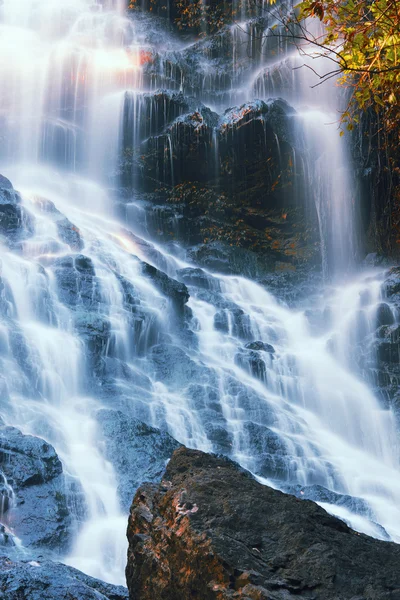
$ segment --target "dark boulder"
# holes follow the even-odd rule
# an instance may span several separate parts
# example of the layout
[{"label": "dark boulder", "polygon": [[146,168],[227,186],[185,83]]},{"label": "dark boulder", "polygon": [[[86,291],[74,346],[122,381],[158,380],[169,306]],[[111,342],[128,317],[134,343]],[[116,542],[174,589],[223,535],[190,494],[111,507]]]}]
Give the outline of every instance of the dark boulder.
[{"label": "dark boulder", "polygon": [[0,182],[1,196],[5,197],[12,198],[15,196],[15,192],[12,184],[7,178],[2,175],[0,175]]},{"label": "dark boulder", "polygon": [[217,273],[239,275],[251,278],[256,278],[270,271],[273,267],[273,263],[269,260],[268,256],[264,256],[249,249],[233,246],[228,243],[219,240],[201,244],[189,249],[187,255],[189,260],[205,268]]},{"label": "dark boulder", "polygon": [[158,481],[164,471],[167,462],[180,444],[166,432],[150,426],[133,417],[128,416],[119,411],[102,409],[97,416],[105,443],[105,456],[113,464],[118,480],[118,491],[122,509],[127,512],[132,499],[132,494],[143,481]]},{"label": "dark boulder", "polygon": [[254,342],[246,343],[245,348],[254,351],[261,351],[265,352],[269,354],[273,354],[275,353],[275,349],[271,344],[265,343],[261,341],[256,341]]},{"label": "dark boulder", "polygon": [[[166,126],[172,122],[179,116],[186,113],[198,104],[193,98],[186,98],[182,93],[159,89],[153,92],[138,94],[126,92],[123,117],[123,139],[125,147],[129,147],[134,141],[134,134],[141,140],[156,135],[162,132]],[[140,120],[136,121],[137,115],[140,115]]]},{"label": "dark boulder", "polygon": [[394,600],[400,597],[400,545],[376,540],[353,531],[343,522],[329,515],[319,506],[309,501],[303,501],[260,484],[248,473],[227,459],[184,448],[176,451],[168,465],[163,480],[159,485],[145,484],[137,492],[132,505],[128,528],[129,549],[126,575],[131,600],[186,600],[196,597],[206,600],[250,599],[257,600],[285,600],[299,598],[311,600]]},{"label": "dark boulder", "polygon": [[215,278],[199,268],[194,268],[186,267],[188,268],[179,269],[177,272],[177,276],[187,285],[216,291],[220,291],[220,283],[217,278]]},{"label": "dark boulder", "polygon": [[179,311],[183,311],[185,305],[188,301],[190,296],[187,288],[185,284],[177,281],[155,267],[142,261],[142,274],[150,279],[158,290],[164,295],[172,301],[174,305]]},{"label": "dark boulder", "polygon": [[214,128],[218,121],[218,116],[209,109],[201,105],[193,112],[178,117],[158,136],[148,138],[143,145],[141,151],[141,174],[145,179],[154,180],[155,173],[157,180],[170,185],[176,185],[186,181],[206,182],[215,168],[215,154],[213,146]]},{"label": "dark boulder", "polygon": [[385,363],[392,363],[397,366],[399,364],[400,352],[400,348],[399,343],[393,343],[390,341],[385,341],[377,343],[377,355],[378,361]]},{"label": "dark boulder", "polygon": [[1,424],[0,429],[0,468],[13,492],[13,497],[7,501],[6,520],[12,524],[13,531],[21,540],[24,546],[44,546],[49,549],[65,550],[69,543],[70,537],[71,518],[67,502],[66,485],[63,474],[62,465],[53,447],[42,439],[29,435],[22,434],[18,429]]},{"label": "dark boulder", "polygon": [[7,548],[15,548],[16,546],[16,541],[14,536],[13,535],[4,525],[0,524],[0,547]]},{"label": "dark boulder", "polygon": [[390,301],[400,307],[400,267],[394,267],[390,269],[384,282],[383,289],[386,296]]},{"label": "dark boulder", "polygon": [[0,430],[0,461],[2,468],[8,471],[16,485],[21,488],[39,484],[46,483],[62,473],[62,465],[53,447],[43,440],[36,437],[22,434],[18,429],[2,424]]},{"label": "dark boulder", "polygon": [[395,318],[391,309],[389,305],[385,303],[381,303],[377,309],[376,318],[378,327],[384,325],[391,325],[395,322]]},{"label": "dark boulder", "polygon": [[14,189],[10,181],[0,174],[0,235],[5,236],[8,244],[12,244],[28,237],[33,234],[34,226],[34,221],[33,217],[21,204],[21,199],[19,194]]},{"label": "dark boulder", "polygon": [[0,600],[128,600],[128,591],[122,586],[115,586],[92,578],[71,567],[59,563],[40,560],[16,561],[4,556],[0,558]]},{"label": "dark boulder", "polygon": [[295,194],[287,195],[286,190],[295,186],[300,190],[302,181],[290,166],[293,161],[293,148],[295,144],[294,109],[282,99],[267,102],[258,100],[227,110],[221,120],[218,131],[219,137],[219,160],[221,167],[220,177],[223,186],[233,190],[235,196],[242,199],[244,204],[250,203],[255,206],[262,196],[267,200],[269,209],[275,206],[288,206],[295,201]]},{"label": "dark boulder", "polygon": [[228,312],[225,310],[220,310],[214,314],[214,328],[218,331],[225,333],[228,333],[229,329],[229,325]]},{"label": "dark boulder", "polygon": [[250,374],[264,382],[268,381],[267,380],[267,372],[266,363],[261,356],[259,352],[255,351],[246,351],[248,352],[242,350],[237,353],[235,357],[235,363],[240,367],[249,372]]}]

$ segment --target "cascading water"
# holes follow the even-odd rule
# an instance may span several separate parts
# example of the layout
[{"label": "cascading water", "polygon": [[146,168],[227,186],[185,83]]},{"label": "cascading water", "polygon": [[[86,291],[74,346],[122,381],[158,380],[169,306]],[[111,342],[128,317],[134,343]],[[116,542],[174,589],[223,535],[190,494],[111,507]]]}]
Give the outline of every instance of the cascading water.
[{"label": "cascading water", "polygon": [[[160,72],[146,79],[143,67],[149,57],[137,20],[123,17],[123,2],[4,0],[0,14],[0,108],[4,138],[0,149],[1,169],[21,194],[27,234],[2,246],[3,311],[2,316],[2,374],[7,386],[1,408],[4,421],[53,444],[64,465],[66,488],[75,523],[76,537],[64,560],[88,573],[111,582],[122,583],[125,558],[124,532],[126,516],[120,506],[115,468],[105,457],[97,416],[102,406],[112,407],[166,430],[179,441],[195,448],[225,452],[267,482],[295,493],[310,493],[328,509],[373,536],[400,541],[400,484],[397,436],[393,413],[381,407],[361,377],[352,355],[357,335],[372,335],[381,298],[381,273],[363,274],[342,288],[325,288],[316,308],[323,317],[322,326],[312,329],[305,311],[287,309],[260,285],[243,278],[204,273],[201,286],[189,278],[194,266],[144,239],[145,222],[134,222],[143,209],[133,210],[127,224],[121,225],[108,185],[116,183],[109,173],[117,167],[121,149],[139,151],[139,143],[174,118],[181,118],[187,108],[173,106],[167,94],[148,95],[150,87],[176,78],[161,59]],[[332,122],[336,105],[329,87],[315,99],[299,70],[289,78],[292,58],[285,55],[281,63],[270,66],[260,58],[246,87],[237,72],[237,91],[218,75],[206,74],[200,90],[215,105],[244,100],[250,88],[267,99],[271,94],[295,98],[288,83],[303,82],[294,120],[301,120],[314,169],[311,176],[321,232],[325,267],[337,273],[348,271],[353,258],[352,209],[348,203],[351,187],[344,144]],[[187,285],[191,294],[186,313],[156,280],[146,277],[142,260]],[[155,150],[172,163],[172,138]],[[233,34],[237,62],[242,33]],[[211,135],[212,154],[218,155],[218,135]],[[164,57],[177,48],[175,41],[167,41]]]}]

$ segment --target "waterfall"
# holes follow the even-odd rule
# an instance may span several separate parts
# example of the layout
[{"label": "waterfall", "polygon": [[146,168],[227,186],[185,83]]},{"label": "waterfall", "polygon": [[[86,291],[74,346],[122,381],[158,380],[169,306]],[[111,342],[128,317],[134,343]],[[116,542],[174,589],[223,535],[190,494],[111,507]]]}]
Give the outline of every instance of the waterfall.
[{"label": "waterfall", "polygon": [[[337,131],[338,101],[334,85],[311,90],[308,69],[292,71],[298,59],[288,41],[279,41],[282,59],[267,57],[278,41],[270,39],[249,74],[243,65],[248,53],[242,46],[249,32],[232,27],[229,34],[233,47],[234,79],[209,65],[194,95],[178,67],[171,67],[172,54],[189,50],[163,32],[159,60],[149,75],[148,58],[154,50],[145,38],[139,15],[126,18],[123,2],[92,0],[4,0],[0,9],[0,111],[2,127],[0,170],[18,190],[27,221],[25,234],[10,241],[0,239],[2,292],[0,373],[6,389],[0,411],[5,423],[52,443],[62,461],[75,538],[61,559],[91,575],[116,583],[124,583],[126,515],[120,501],[115,465],[106,456],[97,415],[104,406],[168,431],[178,442],[208,451],[224,452],[254,473],[261,481],[292,493],[308,495],[357,529],[376,537],[400,542],[400,485],[398,436],[393,412],[381,405],[362,376],[354,352],[356,339],[372,339],[381,302],[382,271],[354,274],[356,247],[350,161],[346,144]],[[202,271],[200,284],[196,267],[177,246],[159,244],[147,231],[146,212],[137,194],[121,219],[118,167],[122,158],[130,163],[127,189],[138,181],[135,163],[144,142],[150,140],[160,170],[153,177],[173,181],[177,174],[173,157],[180,137],[165,130],[167,124],[188,114],[202,100],[218,112],[252,98],[282,97],[294,105],[293,128],[301,132],[307,149],[309,193],[317,209],[324,270],[338,279],[326,284],[311,307],[288,308],[260,284],[245,278]],[[203,128],[213,128],[206,145],[216,181],[220,180],[218,117],[200,107],[195,132],[199,145]],[[173,279],[186,284],[191,296],[185,308],[167,289]],[[145,275],[148,265],[157,269],[162,284]],[[258,44],[256,33],[250,28],[250,46]],[[321,315],[321,325],[313,328],[312,315]],[[179,91],[197,98],[186,101]],[[171,91],[150,91],[167,85]],[[172,228],[179,229],[174,215]]]}]

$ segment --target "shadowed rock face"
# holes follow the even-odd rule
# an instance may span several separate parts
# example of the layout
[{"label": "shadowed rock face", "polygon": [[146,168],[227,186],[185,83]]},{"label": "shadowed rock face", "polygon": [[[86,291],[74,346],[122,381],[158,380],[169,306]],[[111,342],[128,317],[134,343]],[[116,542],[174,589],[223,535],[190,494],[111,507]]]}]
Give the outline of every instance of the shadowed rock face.
[{"label": "shadowed rock face", "polygon": [[310,600],[400,600],[400,547],[394,544],[382,542],[352,531],[341,521],[329,515],[313,502],[302,501],[260,484],[230,460],[183,448],[175,452],[167,467],[162,484],[145,484],[137,492],[132,505],[128,528],[129,549],[126,574],[131,600],[183,600],[197,598],[204,600],[246,599],[259,600],[286,600],[290,598],[306,598]]},{"label": "shadowed rock face", "polygon": [[29,561],[23,562],[15,561],[5,557],[0,557],[0,600],[7,600],[127,600],[128,596],[125,588],[108,584],[92,578],[71,567],[58,563],[53,563],[49,561]]},{"label": "shadowed rock face", "polygon": [[4,495],[4,490],[0,490],[0,499],[3,509],[5,521],[11,526],[13,531],[20,539],[26,548],[43,547],[59,550],[67,548],[70,541],[71,531],[71,517],[67,503],[66,486],[61,463],[53,447],[40,438],[28,435],[23,435],[18,429],[0,424],[0,472],[2,477],[6,477],[15,494],[13,501]]},{"label": "shadowed rock face", "polygon": [[19,194],[14,189],[10,181],[0,174],[0,236],[4,236],[8,245],[11,246],[17,242],[30,236],[33,231],[33,217],[21,205],[21,199]]},{"label": "shadowed rock face", "polygon": [[124,513],[128,513],[133,491],[144,481],[158,481],[164,471],[165,465],[174,451],[181,445],[164,431],[151,427],[142,422],[119,411],[103,409],[96,416],[105,440],[105,455],[114,466],[117,476],[119,496]]}]

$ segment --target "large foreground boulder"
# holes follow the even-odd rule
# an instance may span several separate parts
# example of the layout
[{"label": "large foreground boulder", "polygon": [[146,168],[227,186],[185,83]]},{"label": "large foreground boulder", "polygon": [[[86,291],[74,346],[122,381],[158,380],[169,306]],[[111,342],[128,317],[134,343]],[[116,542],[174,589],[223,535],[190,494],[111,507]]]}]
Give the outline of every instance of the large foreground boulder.
[{"label": "large foreground boulder", "polygon": [[127,591],[124,587],[111,585],[88,576],[73,568],[62,564],[49,561],[15,561],[3,556],[0,560],[0,600],[125,600],[129,597]]},{"label": "large foreground boulder", "polygon": [[249,474],[227,459],[183,448],[175,452],[159,485],[145,484],[137,492],[132,505],[128,529],[129,548],[128,552],[127,579],[131,600],[188,600],[194,598],[205,600],[241,599],[246,600],[285,600],[297,598],[312,600],[400,600],[400,545],[378,541],[349,529],[345,523],[329,515],[315,503],[300,500],[260,484]]}]

